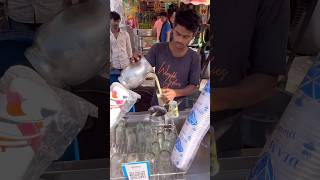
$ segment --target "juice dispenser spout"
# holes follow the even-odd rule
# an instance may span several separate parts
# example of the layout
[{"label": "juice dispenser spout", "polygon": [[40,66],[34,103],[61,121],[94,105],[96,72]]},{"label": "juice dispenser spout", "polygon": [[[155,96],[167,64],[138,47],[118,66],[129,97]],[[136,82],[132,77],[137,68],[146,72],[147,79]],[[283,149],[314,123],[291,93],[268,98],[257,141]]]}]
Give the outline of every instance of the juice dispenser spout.
[{"label": "juice dispenser spout", "polygon": [[165,107],[157,106],[153,106],[149,108],[148,111],[151,116],[164,116],[167,112],[167,111]]}]

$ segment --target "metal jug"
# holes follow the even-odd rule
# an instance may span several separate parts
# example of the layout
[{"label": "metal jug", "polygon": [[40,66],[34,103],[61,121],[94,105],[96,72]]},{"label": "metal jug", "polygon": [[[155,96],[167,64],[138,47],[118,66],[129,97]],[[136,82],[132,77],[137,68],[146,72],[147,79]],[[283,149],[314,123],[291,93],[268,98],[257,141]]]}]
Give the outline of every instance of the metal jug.
[{"label": "metal jug", "polygon": [[132,63],[126,68],[122,71],[120,76],[118,79],[120,83],[124,86],[129,89],[133,89],[136,88],[143,83],[147,74],[153,72],[153,69],[150,63],[143,57],[138,62],[134,63]]},{"label": "metal jug", "polygon": [[36,70],[49,84],[59,87],[62,87],[70,85],[78,85],[88,80],[99,73],[107,62],[107,50],[108,36],[106,31],[108,22],[107,17],[107,9],[106,4],[99,0],[92,0],[74,6],[68,7],[49,22],[41,26],[38,30],[32,47],[26,50],[25,55]]}]

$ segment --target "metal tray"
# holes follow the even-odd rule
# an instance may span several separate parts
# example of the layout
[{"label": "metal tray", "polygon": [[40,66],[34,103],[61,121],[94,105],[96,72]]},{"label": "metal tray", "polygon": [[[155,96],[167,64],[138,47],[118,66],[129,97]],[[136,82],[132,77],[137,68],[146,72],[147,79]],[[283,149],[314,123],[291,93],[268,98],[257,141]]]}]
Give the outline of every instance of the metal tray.
[{"label": "metal tray", "polygon": [[[157,117],[152,117],[148,115],[144,114],[143,116],[139,115],[129,114],[125,117],[124,116],[125,129],[132,129],[129,131],[133,131],[136,136],[137,130],[136,126],[140,123],[148,127],[146,128],[151,128],[151,134],[155,135],[159,132],[157,131],[168,132],[164,134],[174,133],[176,138],[178,135],[177,129],[175,125],[174,119],[168,118],[167,116]],[[164,173],[158,173],[159,167],[159,157],[157,157],[154,166],[155,171],[151,175],[150,179],[158,180],[159,179],[185,179],[186,172],[184,172],[178,169],[172,164],[172,168],[170,172]],[[124,146],[119,147],[115,145],[115,128],[111,132],[110,137],[111,147],[114,147],[115,152],[122,155],[122,158],[126,160],[129,153],[135,153],[139,159],[136,161],[145,161],[144,156],[147,152],[138,147],[135,152],[128,152]],[[175,139],[171,142],[172,147],[168,151],[171,153],[175,143]],[[123,177],[111,177],[111,179],[126,179]],[[151,144],[145,144],[150,148]],[[111,164],[116,162],[109,161]],[[113,154],[111,152],[111,157]],[[127,144],[123,145],[126,146]],[[127,163],[129,162],[124,162]]]}]

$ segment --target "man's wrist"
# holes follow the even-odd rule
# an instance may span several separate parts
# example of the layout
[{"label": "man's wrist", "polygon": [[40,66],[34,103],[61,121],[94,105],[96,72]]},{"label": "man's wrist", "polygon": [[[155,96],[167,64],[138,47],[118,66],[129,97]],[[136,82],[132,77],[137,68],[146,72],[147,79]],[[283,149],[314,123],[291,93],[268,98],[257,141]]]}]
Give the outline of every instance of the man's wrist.
[{"label": "man's wrist", "polygon": [[176,97],[179,97],[186,96],[186,95],[182,89],[173,89],[176,95]]}]

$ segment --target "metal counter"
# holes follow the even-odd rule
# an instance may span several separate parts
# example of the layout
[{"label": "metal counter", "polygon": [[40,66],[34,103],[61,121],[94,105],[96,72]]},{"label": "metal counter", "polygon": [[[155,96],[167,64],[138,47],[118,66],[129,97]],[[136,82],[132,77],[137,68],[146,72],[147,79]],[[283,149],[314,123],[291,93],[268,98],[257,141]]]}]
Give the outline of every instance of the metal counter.
[{"label": "metal counter", "polygon": [[[83,160],[79,161],[59,162],[54,162],[41,177],[42,180],[68,180],[72,179],[81,180],[104,180],[109,179],[109,159],[97,159],[95,160]],[[243,153],[231,154],[219,159],[220,167],[220,172],[212,179],[223,180],[244,180],[249,170],[253,165],[256,161],[259,150],[255,151],[251,151]],[[185,177],[186,179],[191,180],[195,179],[200,180],[206,180],[210,179],[210,155],[209,146],[210,142],[209,136],[205,136],[197,153],[196,157],[193,162]],[[181,118],[175,120],[178,132],[184,123],[185,118],[188,113],[187,111],[179,113]],[[141,115],[146,114],[146,112],[129,113],[129,116],[134,116],[138,117]]]},{"label": "metal counter", "polygon": [[[100,180],[107,180],[109,173],[108,163],[109,159],[97,159],[95,160],[84,160],[80,161],[60,162],[56,162],[52,164],[42,176],[42,180]],[[240,155],[232,155],[228,157],[219,158],[220,168],[220,172],[215,176],[211,179],[218,180],[244,180],[249,172],[249,170],[254,164],[257,160],[259,151]],[[188,179],[206,180],[209,179],[209,172],[201,171],[197,174],[188,173],[187,178]],[[209,166],[204,164],[199,166],[197,164],[201,161],[196,159],[193,165],[192,165],[195,170],[199,168],[205,166]]]}]

